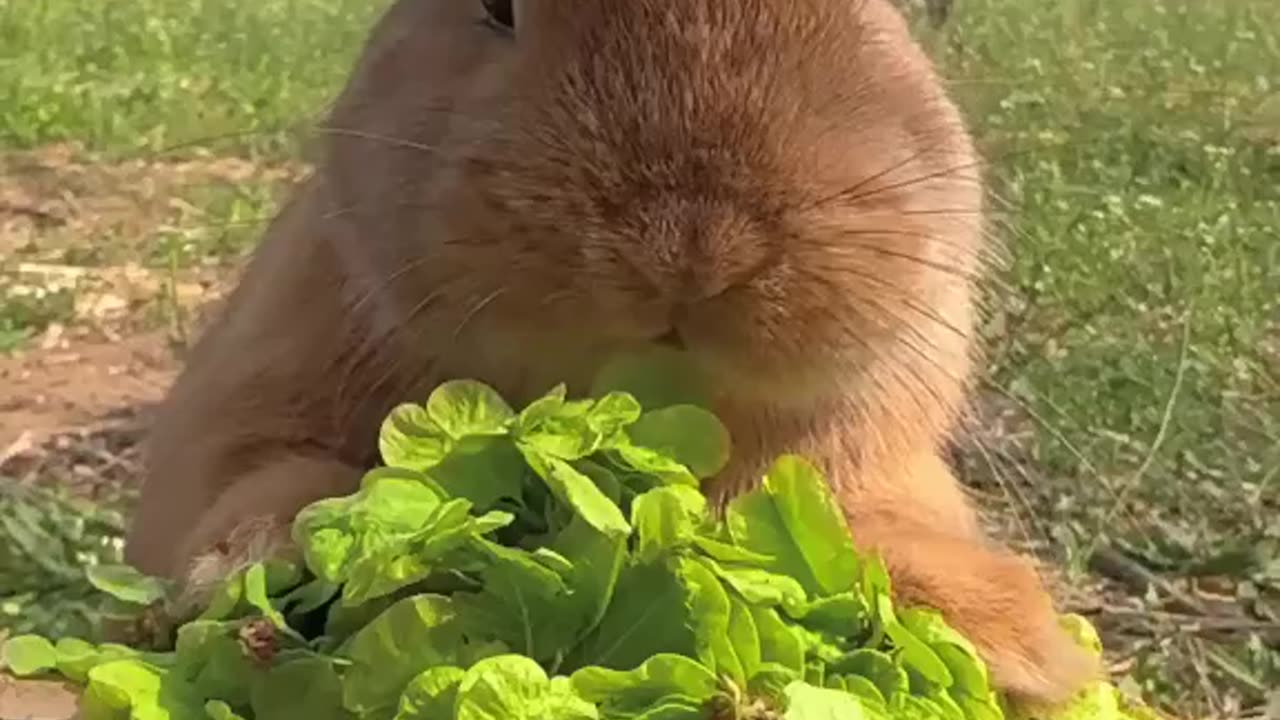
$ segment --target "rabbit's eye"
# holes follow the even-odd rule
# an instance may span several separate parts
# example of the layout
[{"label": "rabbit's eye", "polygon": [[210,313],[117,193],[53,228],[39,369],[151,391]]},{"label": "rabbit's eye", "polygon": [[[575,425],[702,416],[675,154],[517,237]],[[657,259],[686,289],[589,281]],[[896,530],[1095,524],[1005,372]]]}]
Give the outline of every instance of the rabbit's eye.
[{"label": "rabbit's eye", "polygon": [[508,30],[514,29],[514,23],[513,0],[482,0],[482,3],[492,22]]}]

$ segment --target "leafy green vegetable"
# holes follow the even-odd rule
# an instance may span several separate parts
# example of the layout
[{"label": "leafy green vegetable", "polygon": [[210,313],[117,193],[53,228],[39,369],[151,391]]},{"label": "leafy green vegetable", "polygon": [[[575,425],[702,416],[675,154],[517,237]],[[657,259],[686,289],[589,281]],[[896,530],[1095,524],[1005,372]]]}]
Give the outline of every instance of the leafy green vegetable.
[{"label": "leafy green vegetable", "polygon": [[580,632],[579,625],[566,615],[570,591],[565,579],[533,558],[530,553],[486,542],[483,550],[486,566],[480,573],[484,588],[478,593],[462,595],[459,599],[465,625],[470,636],[494,640],[527,656],[542,661],[550,660]]},{"label": "leafy green vegetable", "polygon": [[649,658],[659,654],[672,653],[693,656],[695,652],[695,637],[689,619],[690,610],[686,602],[686,590],[673,570],[664,563],[630,565],[622,571],[619,577],[613,599],[596,628],[568,654],[565,665],[575,669],[593,665],[614,669],[629,669],[639,666]]},{"label": "leafy green vegetable", "polygon": [[84,684],[87,680],[89,671],[95,667],[115,660],[132,659],[142,659],[156,665],[163,665],[171,661],[162,655],[153,653],[146,653],[121,645],[109,643],[97,646],[76,638],[62,638],[56,644],[58,672],[74,682]]},{"label": "leafy green vegetable", "polygon": [[89,671],[87,687],[82,699],[82,714],[86,720],[96,720],[121,716],[146,720],[182,720],[199,717],[204,714],[204,703],[196,689],[159,667],[136,660],[116,660],[95,667]]},{"label": "leafy green vegetable", "polygon": [[874,686],[881,698],[890,698],[909,691],[909,680],[906,670],[888,654],[882,651],[868,648],[860,648],[848,654],[831,664],[831,669],[838,674],[863,678]]},{"label": "leafy green vegetable", "polygon": [[455,666],[435,666],[424,671],[410,682],[401,695],[399,707],[394,720],[429,720],[433,718],[448,717],[452,715],[455,707],[458,687],[467,673],[463,669]]},{"label": "leafy green vegetable", "polygon": [[319,501],[302,510],[294,522],[293,538],[303,549],[307,565],[319,578],[332,583],[344,583],[353,572],[352,566],[362,561],[367,562],[398,544],[402,545],[417,532],[423,530],[443,501],[435,490],[406,473],[376,471],[365,478],[362,488],[356,495]]},{"label": "leafy green vegetable", "polygon": [[198,687],[209,696],[226,701],[235,707],[248,702],[250,689],[249,683],[255,672],[237,636],[238,623],[198,621],[188,624],[179,630],[177,642],[177,663],[174,669],[175,675]]},{"label": "leafy green vegetable", "polygon": [[[797,456],[778,458],[757,489],[733,500],[723,518],[712,515],[698,481],[724,469],[731,441],[718,419],[696,405],[701,385],[676,372],[688,359],[657,351],[639,360],[611,366],[594,399],[570,399],[561,385],[516,413],[493,389],[472,381],[447,382],[421,404],[402,404],[385,421],[379,441],[385,465],[367,473],[357,493],[316,502],[298,514],[292,529],[304,566],[273,559],[241,568],[214,589],[198,617],[180,626],[172,652],[151,653],[64,637],[56,645],[30,634],[8,639],[0,654],[9,671],[24,676],[55,671],[84,686],[85,718],[256,720],[544,720],[834,720],[1024,720],[1005,711],[974,645],[931,609],[895,607],[890,576],[881,557],[857,553],[842,511],[817,468]],[[167,597],[168,584],[115,565],[91,568],[89,580],[103,593],[142,612]],[[1135,720],[1143,716],[1109,685],[1098,682],[1051,720]],[[1063,620],[1082,646],[1101,652],[1087,622]]]},{"label": "leafy green vegetable", "polygon": [[535,452],[526,452],[530,463],[551,489],[556,497],[596,530],[609,536],[624,537],[630,533],[630,527],[617,505],[611,502],[590,478],[572,467],[569,463],[559,458],[541,455]]},{"label": "leafy green vegetable", "polygon": [[150,605],[165,598],[168,592],[167,584],[157,579],[146,576],[128,565],[97,565],[86,568],[86,577],[94,587],[124,602],[144,606]]},{"label": "leafy green vegetable", "polygon": [[351,639],[342,655],[352,662],[343,679],[343,705],[357,714],[395,706],[402,691],[411,679],[431,667],[457,665],[462,662],[463,648],[466,641],[454,602],[447,597],[426,595],[407,599],[397,603],[380,615]]},{"label": "leafy green vegetable", "polygon": [[55,669],[58,664],[58,654],[53,643],[42,637],[27,635],[13,638],[6,641],[0,651],[0,666],[8,668],[17,676],[29,676]]},{"label": "leafy green vegetable", "polygon": [[729,602],[728,625],[728,638],[731,649],[737,660],[743,680],[753,677],[762,664],[762,650],[760,637],[749,605],[737,595],[731,592],[726,594]]},{"label": "leafy green vegetable", "polygon": [[563,678],[550,680],[543,668],[529,658],[516,655],[504,655],[481,660],[468,670],[458,685],[454,713],[457,720],[594,720],[599,717],[597,708],[574,693],[568,682]]},{"label": "leafy green vegetable", "polygon": [[727,431],[716,417],[704,409],[690,405],[676,405],[646,412],[627,431],[634,444],[657,451],[687,467],[699,478],[711,477],[724,468],[728,461],[730,439]]},{"label": "leafy green vegetable", "polygon": [[596,667],[585,668],[575,673],[571,679],[576,692],[587,701],[600,705],[606,717],[638,714],[672,700],[690,700],[699,705],[717,693],[718,686],[716,676],[701,663],[682,655],[660,654],[652,657],[639,667],[629,671],[619,671]]},{"label": "leafy green vegetable", "polygon": [[447,454],[452,444],[450,436],[430,415],[425,407],[413,404],[403,404],[393,410],[383,423],[379,437],[379,447],[382,459],[388,466],[410,470],[424,471],[437,465]]},{"label": "leafy green vegetable", "polygon": [[[739,684],[744,684],[746,679],[745,671],[730,636],[731,605],[728,593],[715,575],[702,563],[690,558],[681,558],[674,561],[677,576],[686,590],[687,597],[685,602],[689,609],[689,621],[694,629],[696,658],[719,675],[726,675]],[[758,639],[757,647],[752,650],[758,653]]]},{"label": "leafy green vegetable", "polygon": [[305,656],[278,664],[255,676],[251,683],[250,703],[254,717],[284,720],[346,720],[355,717],[343,707],[341,678],[332,660],[314,656]]},{"label": "leafy green vegetable", "polygon": [[509,422],[514,419],[515,413],[494,390],[480,383],[469,381],[451,381],[442,385],[431,394],[425,407],[431,419],[451,437],[456,440],[479,435],[504,435]]},{"label": "leafy green vegetable", "polygon": [[786,688],[788,708],[783,720],[862,720],[876,717],[866,711],[864,705],[856,696],[844,691],[815,687],[802,682],[796,682]]},{"label": "leafy green vegetable", "polygon": [[795,577],[808,592],[817,596],[828,596],[849,590],[858,576],[858,561],[845,520],[824,480],[815,468],[800,458],[785,457],[778,460],[766,477],[761,490],[738,497],[729,506],[729,528],[735,542],[753,552],[774,557],[768,569]]},{"label": "leafy green vegetable", "polygon": [[756,567],[736,567],[723,565],[708,558],[703,561],[729,586],[753,605],[773,606],[782,605],[795,613],[797,608],[804,608],[806,601],[806,591],[793,577],[770,572]]},{"label": "leafy green vegetable", "polygon": [[656,346],[637,353],[621,355],[607,363],[598,375],[591,389],[591,394],[598,397],[610,392],[622,392],[632,396],[647,410],[682,404],[690,404],[706,407],[711,403],[710,381],[703,369],[696,364],[687,353],[659,346]]},{"label": "leafy green vegetable", "polygon": [[294,539],[302,546],[308,566],[325,583],[343,584],[343,600],[349,604],[357,604],[381,597],[426,578],[446,556],[464,546],[474,545],[481,537],[512,522],[512,515],[495,511],[478,517],[471,515],[472,503],[464,498],[442,499],[440,491],[410,474],[386,469],[370,473],[357,495],[320,501],[301,511],[294,525]]},{"label": "leafy green vegetable", "polygon": [[652,562],[664,554],[673,552],[689,546],[693,542],[699,521],[706,511],[706,500],[700,493],[683,486],[665,486],[650,490],[636,498],[632,506],[632,523],[636,529],[639,544],[638,559],[642,562]]},{"label": "leafy green vegetable", "polygon": [[218,700],[210,700],[205,705],[205,713],[210,720],[244,720],[244,717],[235,712],[228,703]]},{"label": "leafy green vegetable", "polygon": [[429,471],[429,478],[444,495],[467,500],[481,511],[492,509],[502,500],[516,500],[521,495],[526,467],[522,456],[513,442],[505,437],[472,436],[461,440]]},{"label": "leafy green vegetable", "polygon": [[639,492],[661,485],[680,485],[697,488],[700,481],[686,466],[656,450],[627,443],[611,448],[608,458],[618,469],[619,473],[625,478],[634,491]]},{"label": "leafy green vegetable", "polygon": [[784,621],[776,610],[757,605],[750,608],[760,642],[762,662],[774,663],[797,676],[804,672],[806,650],[804,637],[798,628]]},{"label": "leafy green vegetable", "polygon": [[243,580],[245,591],[245,598],[252,606],[275,624],[277,628],[286,628],[287,624],[283,616],[273,605],[267,594],[267,569],[262,563],[257,563],[246,569]]},{"label": "leafy green vegetable", "polygon": [[[543,553],[550,552],[568,563],[564,576],[571,592],[565,614],[561,621],[581,626],[582,633],[587,632],[599,622],[611,603],[626,554],[627,537],[620,535],[612,535],[599,531],[579,515],[573,518],[553,540],[550,547],[540,549]],[[573,617],[579,618],[575,623]]]}]

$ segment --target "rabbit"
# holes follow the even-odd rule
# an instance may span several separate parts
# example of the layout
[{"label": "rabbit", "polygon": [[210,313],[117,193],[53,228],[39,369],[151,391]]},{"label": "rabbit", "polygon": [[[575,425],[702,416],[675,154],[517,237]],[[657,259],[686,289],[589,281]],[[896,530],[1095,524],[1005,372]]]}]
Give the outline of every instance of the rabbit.
[{"label": "rabbit", "polygon": [[996,244],[985,224],[983,171],[965,123],[892,0],[396,0],[377,23],[345,87],[314,134],[315,170],[290,196],[156,414],[139,505],[127,539],[127,559],[141,570],[200,586],[246,557],[290,552],[287,525],[312,501],[353,492],[376,456],[378,426],[392,407],[454,377],[482,380],[514,402],[531,400],[563,380],[578,393],[613,354],[658,343],[681,348],[715,380],[716,407],[734,439],[732,462],[707,488],[721,502],[752,487],[779,453],[804,454],[829,475],[858,545],[884,554],[901,602],[931,605],[974,641],[1000,689],[1033,703],[1064,700],[1099,672],[1095,662],[1064,633],[1035,566],[985,537],[942,449],[964,408],[979,355],[975,335],[980,291]]}]

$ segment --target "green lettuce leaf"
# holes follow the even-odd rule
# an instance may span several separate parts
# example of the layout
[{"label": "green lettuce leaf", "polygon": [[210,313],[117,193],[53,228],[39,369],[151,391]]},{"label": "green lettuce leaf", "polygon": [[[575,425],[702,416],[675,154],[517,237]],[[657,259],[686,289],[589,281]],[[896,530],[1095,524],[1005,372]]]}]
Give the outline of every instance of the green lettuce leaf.
[{"label": "green lettuce leaf", "polygon": [[539,661],[548,661],[565,651],[580,632],[581,618],[566,617],[570,591],[564,578],[535,559],[530,553],[485,542],[477,552],[483,556],[484,569],[480,571],[483,587],[480,592],[455,594],[455,605],[470,637],[497,640],[512,650]]},{"label": "green lettuce leaf", "polygon": [[578,696],[573,690],[572,684],[565,678],[549,679],[545,671],[536,663],[528,658],[516,655],[501,655],[480,661],[467,670],[457,689],[454,713],[455,720],[597,720],[600,716],[595,706]]},{"label": "green lettuce leaf", "polygon": [[802,682],[796,682],[786,688],[787,710],[782,716],[784,720],[890,720],[888,715],[874,714],[856,697],[848,692],[818,687]]},{"label": "green lettuce leaf", "polygon": [[680,704],[691,703],[697,708],[717,692],[718,684],[714,673],[693,659],[681,655],[657,654],[640,666],[626,672],[597,667],[581,668],[570,678],[577,693],[586,700],[599,705],[606,717],[635,716],[653,712],[676,699]]},{"label": "green lettuce leaf", "polygon": [[200,621],[185,625],[179,630],[176,651],[176,663],[172,671],[175,677],[179,677],[210,697],[226,701],[236,708],[248,705],[251,682],[258,672],[239,639],[241,623]]},{"label": "green lettuce leaf", "polygon": [[516,417],[514,412],[497,392],[485,384],[468,380],[445,382],[430,394],[425,408],[431,420],[450,437],[455,440],[473,436],[490,436],[506,434],[509,425]]},{"label": "green lettuce leaf", "polygon": [[632,491],[638,494],[654,487],[665,485],[680,485],[695,488],[699,487],[699,479],[684,465],[678,461],[650,448],[634,445],[628,441],[615,443],[607,449],[606,457],[620,478]]},{"label": "green lettuce leaf", "polygon": [[627,537],[603,532],[591,525],[581,516],[576,516],[553,540],[550,550],[570,564],[570,568],[565,577],[571,592],[569,607],[564,608],[562,621],[578,628],[580,634],[572,639],[578,641],[601,621],[611,601],[626,557]]},{"label": "green lettuce leaf", "polygon": [[123,659],[96,666],[88,674],[88,685],[81,699],[81,714],[87,720],[125,717],[137,720],[185,720],[204,716],[204,700],[194,688],[161,668],[135,659]]},{"label": "green lettuce leaf", "polygon": [[954,681],[955,689],[975,698],[987,697],[991,689],[988,669],[979,657],[976,647],[958,632],[946,624],[939,612],[922,608],[909,608],[897,612],[899,619],[906,630],[929,646],[947,668]]},{"label": "green lettuce leaf", "polygon": [[798,676],[804,673],[806,646],[804,635],[799,629],[784,621],[776,610],[756,605],[750,608],[760,642],[762,663],[770,663],[775,664]]},{"label": "green lettuce leaf", "polygon": [[831,664],[830,669],[838,674],[863,678],[874,686],[882,699],[891,699],[901,693],[909,693],[909,679],[906,671],[898,665],[890,655],[879,650],[868,648],[861,648],[846,655]]},{"label": "green lettuce leaf", "polygon": [[95,588],[125,603],[141,606],[148,606],[165,599],[169,591],[168,583],[158,578],[149,577],[126,565],[94,565],[86,569],[86,577]]},{"label": "green lettuce leaf", "polygon": [[53,643],[42,637],[30,635],[21,635],[6,640],[0,650],[0,668],[6,668],[18,677],[28,677],[55,669],[58,665],[58,654]]},{"label": "green lettuce leaf", "polygon": [[[714,573],[701,562],[690,558],[675,558],[672,562],[686,592],[686,600],[695,637],[696,658],[719,675],[727,676],[740,685],[745,685],[747,677],[741,660],[738,656],[730,635],[731,603],[728,594]],[[759,654],[758,640],[752,651]]]},{"label": "green lettuce leaf", "polygon": [[355,716],[343,708],[343,688],[341,679],[333,660],[317,656],[304,656],[274,666],[255,675],[249,700],[255,718],[277,720],[354,720]]},{"label": "green lettuce leaf", "polygon": [[529,470],[511,438],[491,436],[471,436],[460,439],[428,473],[428,477],[445,497],[466,499],[481,512],[493,509],[500,500],[519,500]]},{"label": "green lettuce leaf", "polygon": [[447,455],[453,444],[452,438],[430,415],[425,407],[415,404],[402,404],[394,409],[382,423],[378,442],[381,457],[386,466],[408,470],[425,471],[435,466]]},{"label": "green lettuce leaf", "polygon": [[471,516],[472,502],[461,498],[443,499],[440,492],[411,472],[387,469],[369,473],[360,491],[353,496],[320,501],[303,510],[294,522],[294,534],[312,571],[324,582],[343,585],[343,603],[358,604],[390,594],[427,577],[448,554],[474,543],[514,520],[510,514],[494,511],[479,517]]},{"label": "green lettuce leaf", "polygon": [[748,602],[754,605],[771,606],[781,606],[793,610],[807,608],[807,600],[805,591],[798,581],[788,576],[752,567],[743,568],[724,565],[707,558],[703,561],[729,587],[739,594]]},{"label": "green lettuce leaf", "polygon": [[243,716],[238,713],[226,702],[219,700],[211,700],[205,703],[205,712],[209,720],[246,720]]},{"label": "green lettuce leaf", "polygon": [[655,345],[642,351],[618,355],[605,364],[598,373],[591,389],[591,395],[597,397],[613,392],[624,392],[635,398],[646,410],[685,404],[708,407],[712,398],[710,378],[688,353]]},{"label": "green lettuce leaf", "polygon": [[772,557],[769,571],[795,578],[810,594],[821,597],[839,594],[853,588],[859,576],[858,558],[844,517],[823,477],[812,465],[797,457],[787,456],[778,460],[766,476],[761,488],[736,498],[728,507],[728,523],[734,542],[751,552]]},{"label": "green lettuce leaf", "polygon": [[596,530],[610,536],[624,538],[630,534],[631,529],[618,506],[610,501],[593,481],[564,460],[540,453],[535,450],[522,447],[527,460],[557,498]]},{"label": "green lettuce leaf", "polygon": [[716,416],[701,408],[691,405],[675,405],[647,412],[626,430],[632,444],[654,450],[688,468],[696,477],[705,478],[713,476],[724,468],[729,459],[730,439],[728,431]]},{"label": "green lettuce leaf", "polygon": [[665,486],[652,489],[640,495],[633,501],[631,518],[638,540],[638,561],[643,562],[653,562],[662,556],[692,545],[698,526],[706,513],[706,501],[704,496],[691,488],[680,486]]},{"label": "green lettuce leaf", "polygon": [[352,662],[342,678],[343,707],[358,714],[366,714],[379,710],[389,711],[397,706],[401,693],[413,678],[433,666],[462,665],[467,640],[453,600],[444,596],[422,595],[397,602],[358,632],[348,641],[341,654]]},{"label": "green lettuce leaf", "polygon": [[61,638],[55,645],[58,672],[71,681],[81,684],[87,683],[89,671],[100,665],[121,660],[132,659],[142,661],[157,667],[168,667],[174,665],[175,659],[171,654],[144,652],[120,644],[108,643],[97,645],[75,638]]},{"label": "green lettuce leaf", "polygon": [[432,572],[448,564],[449,557],[462,549],[478,546],[488,534],[509,524],[513,518],[510,514],[496,511],[477,517],[468,514],[471,506],[468,500],[454,499],[442,505],[427,527],[411,536],[380,546],[352,562],[348,580],[343,589],[343,603],[356,605],[391,594],[428,577]]},{"label": "green lettuce leaf", "polygon": [[319,578],[332,583],[344,583],[348,577],[352,563],[376,553],[385,547],[403,542],[425,528],[443,502],[442,496],[411,472],[397,469],[383,469],[366,474],[359,493],[318,501],[303,509],[295,519],[293,526],[293,538],[303,550],[307,565]]},{"label": "green lettuce leaf", "polygon": [[268,595],[267,570],[263,563],[256,563],[245,570],[244,578],[244,594],[245,600],[278,628],[287,628],[287,624],[282,613],[273,605]]},{"label": "green lettuce leaf", "polygon": [[731,591],[726,593],[729,601],[728,641],[740,666],[743,680],[747,680],[753,677],[763,663],[763,653],[760,635],[749,605],[737,594]]},{"label": "green lettuce leaf", "polygon": [[595,401],[589,400],[565,401],[562,385],[524,410],[515,422],[515,439],[524,447],[546,456],[568,461],[577,461],[594,453],[640,417],[640,405],[630,396],[618,393],[611,393]]},{"label": "green lettuce leaf", "polygon": [[686,602],[686,588],[667,563],[629,565],[621,571],[613,597],[600,622],[566,658],[564,667],[571,669],[594,666],[625,671],[641,665],[653,656],[663,654],[695,655],[695,638],[691,626],[690,610]]},{"label": "green lettuce leaf", "polygon": [[455,666],[438,666],[426,670],[411,681],[402,694],[397,712],[393,720],[439,720],[453,717],[458,688],[466,674],[463,669]]}]

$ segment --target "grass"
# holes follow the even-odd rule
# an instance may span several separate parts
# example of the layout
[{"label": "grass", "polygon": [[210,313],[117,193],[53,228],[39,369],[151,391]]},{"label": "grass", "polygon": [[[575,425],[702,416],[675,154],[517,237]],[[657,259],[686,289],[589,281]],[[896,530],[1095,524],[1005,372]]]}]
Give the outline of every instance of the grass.
[{"label": "grass", "polygon": [[[1131,636],[1133,680],[1189,713],[1236,717],[1263,702],[1266,689],[1280,684],[1280,657],[1264,627],[1280,616],[1280,323],[1280,4],[1270,0],[1127,0],[961,0],[952,23],[939,34],[925,33],[991,160],[994,189],[1004,209],[998,231],[1011,244],[1013,261],[995,298],[989,335],[993,358],[987,393],[1017,409],[1015,432],[984,438],[992,469],[1023,510],[1030,533],[1082,575],[1105,550],[1161,580],[1129,586],[1147,620],[1115,629]],[[321,110],[342,79],[380,3],[367,0],[140,0],[128,3],[73,3],[66,0],[0,0],[0,145],[32,149],[70,140],[82,142],[105,165],[131,158],[244,157],[264,166],[296,154],[295,130]],[[176,190],[197,212],[178,213],[119,252],[155,269],[214,265],[242,255],[274,203],[273,183],[224,183]],[[59,305],[9,299],[0,292],[0,351],[59,314]],[[1182,613],[1194,618],[1221,605],[1242,616],[1237,630],[1209,634],[1154,620]]]},{"label": "grass", "polygon": [[0,586],[0,640],[8,633],[15,635],[31,632],[44,633],[54,637],[91,636],[99,629],[101,603],[94,589],[86,579],[83,568],[92,564],[121,562],[123,524],[118,512],[103,509],[59,491],[23,485],[11,479],[0,477],[0,527],[5,539],[0,551],[3,582]]},{"label": "grass", "polygon": [[[1230,514],[1232,531],[1264,529],[1261,505],[1241,516],[1257,499],[1280,499],[1275,471],[1280,464],[1280,215],[1280,85],[1280,6],[1269,2],[1195,3],[1013,2],[971,0],[945,61],[997,165],[998,190],[1014,210],[1008,224],[1016,258],[1011,279],[1016,298],[1007,306],[1006,331],[997,340],[997,379],[1035,405],[1075,446],[1047,437],[1041,460],[1055,473],[1099,475],[1135,501],[1154,493],[1171,501],[1168,510],[1199,515],[1205,501],[1240,501]],[[1095,469],[1082,468],[1081,454]]]},{"label": "grass", "polygon": [[[1038,439],[1030,449],[1040,524],[1077,569],[1095,564],[1097,549],[1110,546],[1143,567],[1176,578],[1195,577],[1273,622],[1280,610],[1280,399],[1280,33],[1280,4],[1265,0],[1212,3],[1148,0],[1119,3],[1090,0],[969,0],[945,38],[935,39],[943,63],[993,162],[997,192],[1010,209],[1001,230],[1015,258],[992,327],[992,388],[1026,408]],[[1197,712],[1229,712],[1232,706],[1260,702],[1264,689],[1280,685],[1280,657],[1274,630],[1269,638],[1244,632],[1210,643],[1197,632],[1157,633],[1147,641],[1164,652],[1140,656],[1137,677],[1148,689],[1195,706]],[[1191,682],[1206,674],[1219,686],[1213,693]],[[1164,663],[1167,658],[1203,660],[1201,668]],[[1147,605],[1169,605],[1163,595]]]},{"label": "grass", "polygon": [[210,139],[225,138],[228,151],[287,152],[292,145],[289,130],[323,108],[335,86],[341,81],[368,25],[382,3],[353,0],[280,0],[226,3],[215,0],[140,0],[124,3],[75,3],[64,0],[0,0],[0,45],[8,49],[0,73],[0,144],[26,146],[71,138],[124,154],[159,150],[186,143],[216,144]]},{"label": "grass", "polygon": [[67,320],[73,316],[74,297],[72,291],[65,289],[48,290],[44,287],[20,286],[16,287],[0,279],[0,323],[0,354],[16,350],[29,342],[36,329]]}]

